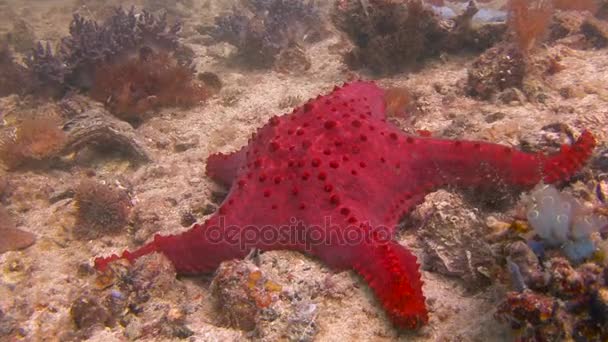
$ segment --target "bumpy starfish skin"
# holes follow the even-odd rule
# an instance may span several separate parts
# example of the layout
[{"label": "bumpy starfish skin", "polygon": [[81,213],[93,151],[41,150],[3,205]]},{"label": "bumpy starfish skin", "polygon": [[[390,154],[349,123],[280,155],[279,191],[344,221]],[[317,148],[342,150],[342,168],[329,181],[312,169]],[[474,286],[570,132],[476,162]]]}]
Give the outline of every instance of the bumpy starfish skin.
[{"label": "bumpy starfish skin", "polygon": [[[264,250],[288,249],[310,254],[337,269],[353,269],[367,281],[396,325],[414,329],[428,321],[420,274],[415,256],[391,238],[398,220],[431,191],[444,185],[473,186],[494,186],[499,183],[523,189],[531,187],[542,180],[549,183],[569,178],[588,158],[596,143],[591,134],[585,131],[573,146],[564,146],[559,154],[548,156],[520,152],[504,146],[481,142],[448,140],[409,136],[385,120],[384,92],[372,83],[355,82],[312,100],[288,115],[274,117],[253,136],[246,147],[229,155],[218,154],[210,156],[207,163],[207,174],[216,181],[230,186],[230,192],[218,211],[208,220],[179,235],[155,237],[153,241],[133,252],[125,252],[119,257],[131,260],[155,251],[162,252],[173,262],[178,272],[187,274],[213,271],[224,260],[244,257],[253,248]],[[96,259],[96,267],[101,270],[120,256]]]}]

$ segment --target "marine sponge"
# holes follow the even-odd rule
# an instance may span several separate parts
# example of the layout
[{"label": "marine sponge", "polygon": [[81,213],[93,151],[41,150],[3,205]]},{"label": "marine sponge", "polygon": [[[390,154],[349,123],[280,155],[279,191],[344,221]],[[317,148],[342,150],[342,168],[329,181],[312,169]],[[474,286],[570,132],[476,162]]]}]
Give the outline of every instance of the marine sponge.
[{"label": "marine sponge", "polygon": [[579,262],[591,255],[596,248],[590,238],[592,233],[597,232],[608,222],[607,218],[594,213],[591,209],[585,206],[573,196],[559,192],[554,186],[543,186],[533,191],[530,195],[532,202],[528,207],[527,216],[529,222],[536,233],[549,246],[561,246],[564,252],[571,260]]},{"label": "marine sponge", "polygon": [[208,32],[216,41],[224,41],[237,47],[237,57],[245,64],[252,67],[267,68],[273,66],[279,54],[291,45],[298,45],[320,36],[324,30],[324,26],[320,16],[320,12],[314,1],[298,0],[245,0],[243,8],[234,7],[230,13],[215,17],[215,26]]},{"label": "marine sponge", "polygon": [[98,238],[104,235],[118,233],[127,225],[132,205],[130,197],[126,191],[115,186],[112,186],[91,180],[85,179],[79,184],[75,190],[75,201],[77,209],[75,227],[73,232],[76,238],[81,239],[91,239]]}]

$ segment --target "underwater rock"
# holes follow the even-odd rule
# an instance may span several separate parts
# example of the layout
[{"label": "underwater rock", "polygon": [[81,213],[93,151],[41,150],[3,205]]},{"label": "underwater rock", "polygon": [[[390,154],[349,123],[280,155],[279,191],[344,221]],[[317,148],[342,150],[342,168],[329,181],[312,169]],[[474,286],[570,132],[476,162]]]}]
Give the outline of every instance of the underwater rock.
[{"label": "underwater rock", "polygon": [[500,44],[487,50],[475,60],[468,71],[467,86],[467,93],[471,96],[478,97],[487,100],[493,96],[511,87],[521,89],[523,85],[525,73],[525,66],[524,57],[518,48],[513,45],[507,44]]},{"label": "underwater rock", "polygon": [[557,11],[553,16],[551,23],[549,27],[549,31],[548,40],[553,41],[564,38],[568,36],[579,32],[582,24],[585,20],[585,16],[583,13],[576,11]]},{"label": "underwater rock", "polygon": [[155,253],[142,258],[131,265],[125,264],[116,264],[106,272],[99,274],[96,282],[105,288],[100,296],[103,300],[99,304],[108,314],[112,321],[116,321],[125,327],[123,332],[127,338],[137,339],[158,338],[165,339],[190,337],[193,333],[186,325],[186,309],[188,305],[184,284],[176,278],[175,269],[169,260],[161,254]]},{"label": "underwater rock", "polygon": [[280,72],[285,73],[292,73],[296,75],[301,74],[308,70],[311,66],[311,63],[306,54],[303,48],[297,45],[293,44],[286,48],[281,51],[278,55],[275,62],[275,69]]},{"label": "underwater rock", "polygon": [[130,156],[132,161],[136,163],[147,162],[151,160],[149,153],[136,135],[132,126],[110,115],[104,107],[100,103],[93,102],[82,96],[72,96],[65,99],[61,102],[62,107],[66,116],[71,118],[63,125],[63,130],[67,135],[67,141],[62,151],[62,154],[67,154],[78,151],[86,147],[102,146],[106,149],[123,151]]},{"label": "underwater rock", "polygon": [[209,29],[209,35],[218,42],[223,41],[235,46],[237,50],[235,57],[244,65],[260,68],[267,68],[273,66],[280,53],[291,45],[300,45],[317,39],[322,36],[325,29],[319,9],[314,1],[306,0],[247,0],[241,2],[243,6],[233,8],[231,12],[215,18],[215,26]]},{"label": "underwater rock", "polygon": [[608,324],[608,287],[604,286],[596,291],[593,295],[591,303],[591,312],[592,318],[602,324]]},{"label": "underwater rock", "polygon": [[249,332],[255,339],[264,340],[313,341],[318,329],[316,321],[318,310],[318,306],[311,301],[305,290],[279,283],[273,280],[277,275],[275,269],[267,269],[272,263],[259,268],[249,260],[223,262],[211,284],[211,291],[223,323]]},{"label": "underwater rock", "polygon": [[16,228],[12,218],[4,208],[0,208],[0,255],[6,252],[18,250],[26,248],[34,244],[36,240],[36,238],[34,234]]},{"label": "underwater rock", "polygon": [[608,44],[608,24],[604,21],[590,17],[588,17],[581,26],[581,30],[588,40],[592,43],[595,48],[605,48]]},{"label": "underwater rock", "polygon": [[441,190],[427,196],[426,201],[415,209],[412,217],[423,225],[419,228],[419,236],[424,250],[423,267],[438,273],[463,279],[466,287],[472,290],[489,285],[491,281],[491,275],[496,266],[496,261],[490,246],[483,239],[487,234],[487,228],[479,217],[479,213],[470,205],[464,202],[461,196]]},{"label": "underwater rock", "polygon": [[267,278],[261,271],[261,270],[250,261],[229,261],[221,264],[211,284],[210,288],[218,309],[225,324],[247,331],[251,331],[255,329],[258,322],[264,314],[264,311],[272,310],[274,303],[280,299],[278,297],[283,287]]},{"label": "underwater rock", "polygon": [[77,329],[89,329],[97,325],[106,326],[110,326],[111,317],[107,310],[101,305],[99,303],[96,298],[90,295],[84,295],[76,299],[72,304],[70,308],[70,315],[76,325]]},{"label": "underwater rock", "polygon": [[[517,265],[517,271],[522,278],[523,284],[523,289],[528,288],[535,289],[544,288],[548,285],[549,279],[549,275],[542,270],[540,261],[532,249],[523,241],[517,241],[510,244],[506,248],[507,260]],[[512,277],[516,278],[519,275],[511,274]]]},{"label": "underwater rock", "polygon": [[482,51],[502,40],[507,28],[505,21],[480,20],[480,15],[484,15],[477,6],[476,1],[469,1],[461,14],[445,16],[439,9],[448,7],[427,6],[426,2],[417,0],[407,1],[375,0],[368,1],[349,0],[336,2],[332,15],[332,20],[338,29],[345,33],[355,47],[345,55],[345,62],[353,69],[366,68],[377,74],[391,74],[411,68],[426,59],[437,56],[442,52],[459,52],[463,50]]},{"label": "underwater rock", "polygon": [[438,45],[446,33],[439,24],[438,16],[421,1],[416,0],[404,2],[385,0],[360,1],[356,0],[336,1],[331,17],[336,27],[347,35],[354,47],[345,57],[345,61],[352,69],[367,68],[378,74],[388,74],[398,72],[429,56],[437,55]]}]

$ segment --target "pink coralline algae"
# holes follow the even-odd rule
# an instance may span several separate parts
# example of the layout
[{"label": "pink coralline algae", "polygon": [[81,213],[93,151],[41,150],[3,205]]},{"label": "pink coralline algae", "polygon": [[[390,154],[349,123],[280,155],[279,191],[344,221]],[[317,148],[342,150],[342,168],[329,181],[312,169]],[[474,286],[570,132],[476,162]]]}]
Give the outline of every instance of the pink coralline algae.
[{"label": "pink coralline algae", "polygon": [[283,249],[299,251],[316,257],[337,270],[353,269],[365,279],[396,326],[413,329],[428,322],[420,272],[415,256],[392,238],[396,225],[401,217],[422,201],[425,195],[441,186],[452,185],[489,189],[499,184],[506,184],[515,189],[529,189],[541,181],[551,183],[567,179],[577,171],[589,157],[596,143],[590,132],[584,132],[573,146],[563,146],[560,153],[549,156],[525,153],[501,145],[472,141],[457,141],[407,135],[385,120],[384,91],[370,82],[353,82],[308,102],[288,115],[275,116],[252,137],[246,147],[229,155],[215,154],[209,157],[206,170],[209,177],[230,187],[230,192],[218,211],[208,220],[179,235],[155,236],[153,241],[134,251],[95,260],[96,268],[103,271],[114,260],[122,258],[132,261],[146,254],[160,251],[173,262],[179,274],[193,274],[213,271],[223,261],[246,256],[254,248],[265,251]]}]

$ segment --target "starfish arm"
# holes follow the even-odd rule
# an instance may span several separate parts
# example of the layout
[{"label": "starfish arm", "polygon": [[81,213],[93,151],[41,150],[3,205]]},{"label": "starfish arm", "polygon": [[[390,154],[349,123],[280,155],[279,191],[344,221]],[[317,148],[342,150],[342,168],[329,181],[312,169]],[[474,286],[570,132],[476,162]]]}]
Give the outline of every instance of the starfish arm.
[{"label": "starfish arm", "polygon": [[157,252],[164,254],[173,264],[178,274],[196,274],[213,272],[220,263],[227,260],[246,257],[248,251],[240,246],[236,229],[231,234],[230,227],[226,223],[226,217],[217,213],[201,225],[197,224],[187,231],[180,234],[164,236],[156,235],[153,240],[132,252],[124,251],[120,256],[115,254],[108,257],[100,257],[95,259],[95,268],[101,271],[105,270],[110,263],[119,259],[125,259],[131,262],[145,255]]},{"label": "starfish arm", "polygon": [[206,172],[207,176],[211,178],[215,181],[225,186],[230,186],[235,178],[237,174],[238,169],[242,164],[246,158],[246,146],[238,151],[228,154],[218,153],[210,155],[207,160]]},{"label": "starfish arm", "polygon": [[437,186],[450,184],[460,186],[474,186],[495,184],[500,182],[525,189],[533,186],[541,181],[552,183],[568,179],[588,160],[596,143],[593,135],[586,130],[572,146],[563,146],[559,153],[550,156],[522,152],[502,145],[472,141],[460,141],[437,139],[420,139],[416,150],[415,161],[422,178],[431,181]]},{"label": "starfish arm", "polygon": [[360,248],[359,260],[352,266],[366,281],[373,290],[389,316],[396,325],[410,329],[416,329],[428,322],[428,315],[425,304],[425,298],[422,292],[422,282],[415,255],[393,240],[384,242],[378,242],[368,248]]}]

